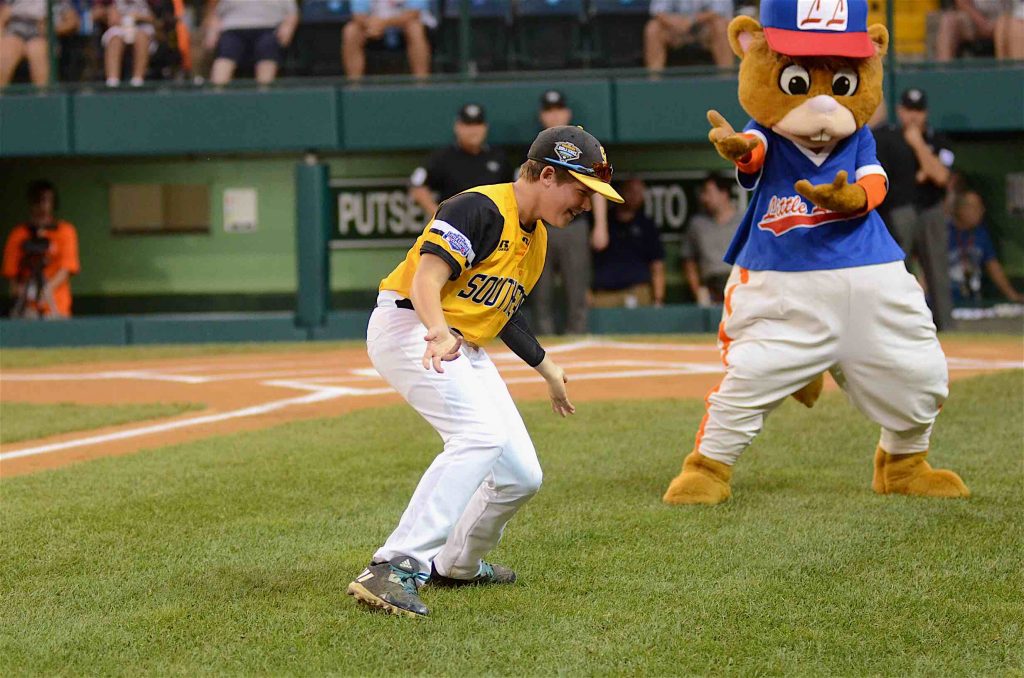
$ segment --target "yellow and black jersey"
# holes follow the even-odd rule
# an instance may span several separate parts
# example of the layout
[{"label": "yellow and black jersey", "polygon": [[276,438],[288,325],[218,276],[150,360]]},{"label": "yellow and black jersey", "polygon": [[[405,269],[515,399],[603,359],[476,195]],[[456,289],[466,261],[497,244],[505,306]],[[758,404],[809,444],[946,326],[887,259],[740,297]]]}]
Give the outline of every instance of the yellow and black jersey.
[{"label": "yellow and black jersey", "polygon": [[392,291],[405,298],[409,297],[414,274],[423,252],[439,256],[449,264],[453,273],[441,292],[442,307],[448,324],[472,343],[485,345],[499,334],[533,288],[543,269],[546,252],[547,233],[541,220],[529,225],[520,224],[512,183],[472,188],[443,202],[401,264],[381,282],[379,289]]}]

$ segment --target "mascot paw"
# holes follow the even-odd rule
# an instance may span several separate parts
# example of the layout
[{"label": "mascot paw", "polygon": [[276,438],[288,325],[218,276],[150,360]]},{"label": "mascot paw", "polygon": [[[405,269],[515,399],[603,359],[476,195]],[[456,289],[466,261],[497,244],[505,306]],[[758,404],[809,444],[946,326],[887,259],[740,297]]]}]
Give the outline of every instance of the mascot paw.
[{"label": "mascot paw", "polygon": [[902,494],[914,496],[957,498],[965,498],[970,496],[970,491],[959,476],[953,471],[942,469],[934,469],[926,462],[927,451],[912,454],[892,455],[880,447],[876,450],[872,488],[878,494]]},{"label": "mascot paw", "polygon": [[730,481],[732,470],[730,466],[701,455],[698,451],[694,450],[686,458],[681,472],[671,483],[663,498],[663,502],[674,505],[695,504],[715,505],[726,500],[731,496]]},{"label": "mascot paw", "polygon": [[710,110],[707,115],[708,121],[713,126],[708,135],[709,139],[715,147],[720,156],[729,161],[736,162],[749,155],[760,143],[757,139],[736,132],[732,126],[716,110]]},{"label": "mascot paw", "polygon": [[819,374],[816,378],[800,389],[792,394],[792,397],[808,408],[812,408],[819,398],[823,389],[823,374]]},{"label": "mascot paw", "polygon": [[842,213],[854,213],[864,210],[867,206],[867,194],[864,188],[856,184],[847,184],[848,176],[846,170],[840,170],[831,184],[825,184],[813,185],[805,179],[801,179],[794,184],[794,189],[803,197],[818,207],[830,211]]}]

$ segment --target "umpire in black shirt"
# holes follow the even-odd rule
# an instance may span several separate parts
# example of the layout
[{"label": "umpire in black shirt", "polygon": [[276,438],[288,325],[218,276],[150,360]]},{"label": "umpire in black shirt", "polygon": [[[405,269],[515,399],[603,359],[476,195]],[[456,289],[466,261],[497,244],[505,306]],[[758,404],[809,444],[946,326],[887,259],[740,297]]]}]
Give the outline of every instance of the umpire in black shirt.
[{"label": "umpire in black shirt", "polygon": [[891,231],[908,257],[916,253],[926,279],[928,296],[936,327],[941,331],[952,327],[952,301],[947,258],[948,236],[943,204],[954,158],[948,139],[927,124],[927,96],[921,89],[911,88],[904,91],[896,110],[899,124],[889,124],[876,130],[877,156],[888,176],[889,191],[880,211]]},{"label": "umpire in black shirt", "polygon": [[512,172],[504,153],[485,144],[488,130],[484,108],[478,104],[468,103],[460,108],[454,126],[455,143],[432,153],[424,166],[416,168],[410,178],[410,194],[428,215],[433,215],[438,207],[438,203],[469,188],[476,186],[508,182],[512,180]]}]

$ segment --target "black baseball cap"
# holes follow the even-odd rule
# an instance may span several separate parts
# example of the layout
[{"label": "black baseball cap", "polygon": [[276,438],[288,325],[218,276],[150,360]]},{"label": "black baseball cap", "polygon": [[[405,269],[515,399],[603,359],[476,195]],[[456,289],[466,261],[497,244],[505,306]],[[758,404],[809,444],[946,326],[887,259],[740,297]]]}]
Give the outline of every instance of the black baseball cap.
[{"label": "black baseball cap", "polygon": [[484,109],[481,105],[474,103],[467,103],[461,107],[458,113],[458,120],[465,124],[482,124],[486,122],[486,117]]},{"label": "black baseball cap", "polygon": [[561,91],[554,89],[549,89],[542,94],[540,102],[542,111],[543,110],[558,108],[565,108],[567,105],[565,96]]},{"label": "black baseball cap", "polygon": [[623,199],[611,185],[613,169],[606,156],[604,148],[596,138],[579,126],[556,126],[540,132],[528,151],[528,159],[554,166],[565,168],[576,179],[595,192],[616,203],[623,203]]},{"label": "black baseball cap", "polygon": [[925,92],[921,89],[912,87],[903,91],[900,100],[900,104],[907,109],[922,111],[927,109],[927,97]]}]

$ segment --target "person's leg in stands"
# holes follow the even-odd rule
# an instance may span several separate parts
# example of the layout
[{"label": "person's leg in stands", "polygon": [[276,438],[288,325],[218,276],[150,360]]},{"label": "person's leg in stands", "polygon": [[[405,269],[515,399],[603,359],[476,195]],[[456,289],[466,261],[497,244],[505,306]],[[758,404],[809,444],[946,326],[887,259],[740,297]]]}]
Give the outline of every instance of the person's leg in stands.
[{"label": "person's leg in stands", "polygon": [[672,14],[659,14],[654,17],[646,24],[644,34],[644,55],[646,68],[657,73],[665,69],[669,49],[678,49],[685,44],[693,23],[692,19],[688,16]]},{"label": "person's leg in stands", "polygon": [[48,84],[50,71],[50,65],[47,40],[44,36],[32,38],[25,43],[25,55],[28,62],[30,76],[32,83],[38,87],[43,87]]},{"label": "person's leg in stands", "polygon": [[4,33],[0,38],[0,86],[4,86],[10,83],[13,78],[15,70],[25,54],[25,42],[19,37],[10,33]]},{"label": "person's leg in stands", "polygon": [[143,84],[147,70],[154,38],[149,31],[141,30],[136,30],[136,35],[133,47],[133,59],[131,85],[137,87]]},{"label": "person's leg in stands", "polygon": [[995,55],[997,59],[1024,60],[1024,17],[1016,18],[1012,13],[1003,13],[997,18],[994,30],[994,37]]},{"label": "person's leg in stands", "polygon": [[216,56],[211,69],[211,82],[216,85],[225,85],[230,82],[233,77],[237,64],[244,56],[246,48],[244,39],[240,31],[229,30],[223,32],[219,37],[216,48]]},{"label": "person's leg in stands", "polygon": [[704,46],[710,53],[716,66],[725,68],[732,67],[734,62],[734,55],[728,40],[728,19],[716,14],[704,23]]},{"label": "person's leg in stands", "polygon": [[425,25],[418,18],[407,22],[403,27],[403,31],[406,41],[409,64],[412,75],[418,78],[427,78],[430,72],[431,56],[431,50]]},{"label": "person's leg in stands", "polygon": [[657,20],[653,18],[647,22],[644,32],[644,56],[646,68],[652,71],[663,71],[667,62],[668,44],[668,34]]},{"label": "person's leg in stands", "polygon": [[342,60],[346,76],[351,79],[361,79],[365,72],[366,63],[365,50],[367,38],[366,33],[356,20],[352,20],[345,25],[342,32]]},{"label": "person's leg in stands", "polygon": [[112,28],[107,31],[104,42],[104,57],[106,84],[111,87],[115,87],[120,85],[124,47],[124,42],[122,37],[119,32]]},{"label": "person's leg in stands", "polygon": [[974,26],[967,14],[956,10],[946,10],[941,12],[938,31],[936,37],[936,61],[947,62],[955,59],[960,45],[975,38]]},{"label": "person's leg in stands", "polygon": [[275,81],[281,57],[281,47],[278,41],[276,31],[271,29],[261,33],[255,42],[254,53],[256,62],[255,73],[257,82],[261,84],[269,84]]}]

